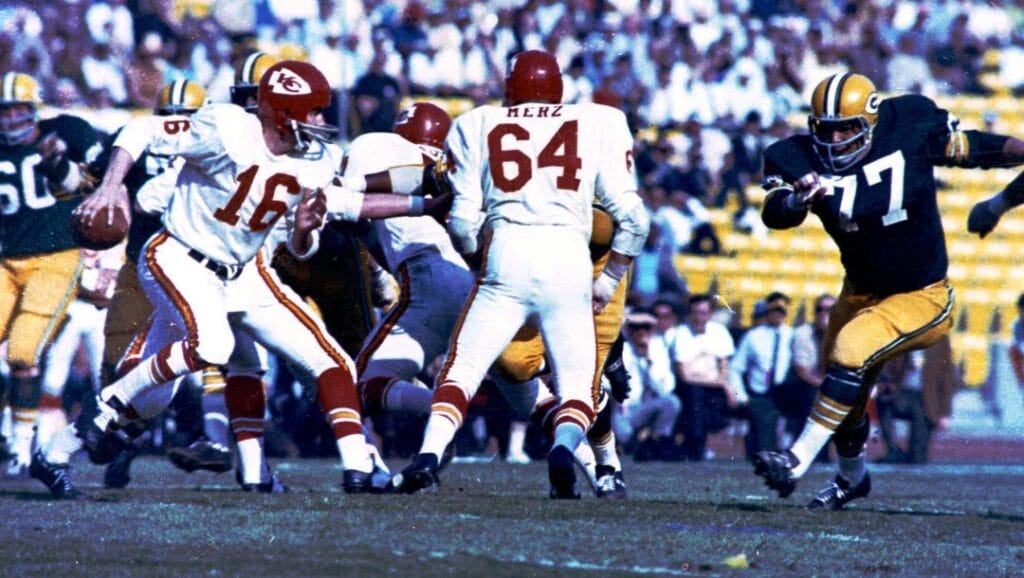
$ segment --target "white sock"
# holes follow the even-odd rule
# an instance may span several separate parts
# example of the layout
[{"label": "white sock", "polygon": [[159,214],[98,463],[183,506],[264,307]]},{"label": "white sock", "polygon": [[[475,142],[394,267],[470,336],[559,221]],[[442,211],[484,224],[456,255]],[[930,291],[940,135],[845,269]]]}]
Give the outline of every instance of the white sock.
[{"label": "white sock", "polygon": [[527,427],[527,423],[520,421],[511,421],[508,442],[508,454],[519,456],[525,454],[524,449]]},{"label": "white sock", "polygon": [[839,475],[847,481],[852,487],[861,481],[866,472],[866,452],[862,451],[858,456],[850,458],[838,456]]},{"label": "white sock", "polygon": [[433,454],[437,456],[439,461],[445,449],[452,440],[458,428],[451,419],[444,415],[436,413],[432,413],[429,418],[424,434],[424,438],[420,451],[421,454]]},{"label": "white sock", "polygon": [[237,441],[237,455],[242,476],[243,483],[252,484],[269,482],[269,477],[265,481],[262,474],[270,469],[264,467],[264,443],[263,436]]},{"label": "white sock", "polygon": [[336,440],[337,447],[339,452],[344,469],[355,470],[367,473],[373,471],[373,463],[367,449],[367,443],[365,437],[361,434],[348,435]]},{"label": "white sock", "polygon": [[47,461],[53,464],[65,464],[69,462],[71,455],[83,447],[82,441],[77,435],[74,424],[71,424],[66,427],[56,432],[51,438],[48,447],[44,448],[44,456]]},{"label": "white sock", "polygon": [[20,409],[15,411],[13,429],[13,433],[10,445],[10,451],[15,455],[17,460],[21,463],[27,463],[31,459],[32,445],[35,437],[36,425],[38,421],[39,411],[35,409],[29,410],[24,410]]},{"label": "white sock", "polygon": [[407,411],[419,415],[425,416],[430,414],[433,395],[433,391],[417,380],[410,381],[402,380],[397,380],[388,387],[383,404],[388,411]]},{"label": "white sock", "polygon": [[792,470],[793,479],[799,479],[806,473],[814,459],[831,438],[834,432],[812,420],[808,420],[802,433],[790,450],[796,456],[800,463]]},{"label": "white sock", "polygon": [[597,443],[592,440],[588,440],[594,452],[597,465],[611,466],[616,471],[621,471],[621,462],[616,450],[616,439],[614,433],[610,432],[606,437]]}]

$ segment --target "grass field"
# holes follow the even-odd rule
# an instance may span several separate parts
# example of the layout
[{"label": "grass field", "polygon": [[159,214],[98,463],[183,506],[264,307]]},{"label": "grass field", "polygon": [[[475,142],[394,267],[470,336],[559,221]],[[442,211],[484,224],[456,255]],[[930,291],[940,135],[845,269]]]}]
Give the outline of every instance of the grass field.
[{"label": "grass field", "polygon": [[[76,478],[94,499],[78,503],[54,502],[37,482],[0,482],[0,576],[222,576],[226,575],[367,576],[717,576],[1019,576],[1024,574],[1024,466],[934,465],[913,467],[873,466],[874,493],[843,512],[809,512],[801,508],[832,474],[830,465],[813,470],[790,500],[779,500],[764,491],[746,463],[723,460],[700,464],[626,464],[629,501],[602,501],[587,493],[579,502],[548,501],[545,463],[515,466],[500,462],[453,465],[442,474],[443,486],[436,492],[410,496],[348,496],[339,491],[340,470],[334,461],[278,462],[277,470],[294,492],[283,496],[249,495],[235,489],[232,474],[184,474],[157,457],[137,461],[132,486],[122,492],[101,489],[102,469],[82,464]],[[744,553],[749,568],[731,569],[724,560]]]}]

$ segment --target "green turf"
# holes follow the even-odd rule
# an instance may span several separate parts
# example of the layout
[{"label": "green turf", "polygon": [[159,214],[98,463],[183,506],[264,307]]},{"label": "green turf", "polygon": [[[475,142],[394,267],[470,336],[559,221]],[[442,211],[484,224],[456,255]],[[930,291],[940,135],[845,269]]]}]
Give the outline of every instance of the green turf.
[{"label": "green turf", "polygon": [[[276,464],[282,477],[295,491],[285,496],[246,495],[235,488],[231,474],[183,474],[161,459],[145,458],[135,464],[133,486],[123,491],[101,490],[102,469],[81,464],[76,477],[95,500],[77,503],[51,502],[43,487],[33,482],[0,482],[0,576],[165,576],[202,575],[463,576],[769,575],[774,576],[1018,576],[1024,573],[1024,510],[1020,484],[1024,467],[963,466],[873,467],[873,496],[840,513],[806,512],[802,507],[833,472],[826,466],[813,470],[790,500],[770,497],[744,463],[626,465],[631,498],[625,502],[600,501],[587,494],[579,503],[547,500],[546,465],[512,466],[502,463],[456,464],[443,473],[440,491],[415,496],[347,496],[339,491],[340,468],[332,461],[301,461]],[[726,568],[724,559],[743,553],[751,564],[745,571]]]}]

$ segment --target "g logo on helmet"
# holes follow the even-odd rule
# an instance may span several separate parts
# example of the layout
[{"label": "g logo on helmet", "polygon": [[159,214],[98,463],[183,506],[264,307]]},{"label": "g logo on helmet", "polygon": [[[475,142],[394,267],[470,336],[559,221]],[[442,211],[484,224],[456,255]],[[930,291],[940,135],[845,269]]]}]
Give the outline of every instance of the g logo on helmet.
[{"label": "g logo on helmet", "polygon": [[865,104],[865,112],[872,114],[877,114],[878,112],[881,100],[877,92],[872,92],[868,97]]},{"label": "g logo on helmet", "polygon": [[312,93],[312,89],[308,82],[296,73],[286,68],[282,68],[272,72],[268,82],[269,87],[271,92],[276,94],[293,95],[303,95]]}]

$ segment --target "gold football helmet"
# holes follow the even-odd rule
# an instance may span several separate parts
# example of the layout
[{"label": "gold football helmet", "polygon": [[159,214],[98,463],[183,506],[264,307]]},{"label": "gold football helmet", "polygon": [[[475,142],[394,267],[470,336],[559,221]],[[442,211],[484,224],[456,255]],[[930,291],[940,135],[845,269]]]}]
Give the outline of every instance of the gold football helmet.
[{"label": "gold football helmet", "polygon": [[230,89],[230,99],[232,103],[241,106],[251,113],[255,113],[257,109],[257,96],[259,83],[267,69],[281,61],[279,58],[263,52],[254,52],[245,58],[235,70],[235,83]]},{"label": "gold football helmet", "polygon": [[197,83],[187,80],[177,80],[164,86],[158,94],[157,103],[154,109],[155,114],[163,116],[168,115],[192,114],[207,102],[206,90]]},{"label": "gold football helmet", "polygon": [[31,139],[35,130],[38,111],[42,104],[42,97],[40,85],[33,77],[27,74],[18,72],[7,72],[2,77],[0,84],[0,144],[7,145],[15,145],[22,144]]},{"label": "gold football helmet", "polygon": [[873,82],[865,76],[858,74],[842,73],[827,77],[816,86],[812,95],[809,126],[816,150],[826,166],[836,173],[851,167],[864,158],[870,150],[873,129],[877,121],[881,99]]}]

